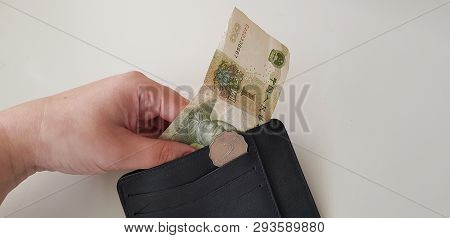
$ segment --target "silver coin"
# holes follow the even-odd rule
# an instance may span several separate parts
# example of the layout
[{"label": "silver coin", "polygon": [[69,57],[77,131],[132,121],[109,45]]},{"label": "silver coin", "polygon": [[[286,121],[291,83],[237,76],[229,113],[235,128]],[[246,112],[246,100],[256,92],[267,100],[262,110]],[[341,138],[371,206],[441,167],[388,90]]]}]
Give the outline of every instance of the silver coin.
[{"label": "silver coin", "polygon": [[225,131],[216,136],[210,146],[210,151],[209,156],[213,163],[215,165],[219,167],[246,153],[247,153],[248,145],[245,140],[243,136],[234,131]]}]

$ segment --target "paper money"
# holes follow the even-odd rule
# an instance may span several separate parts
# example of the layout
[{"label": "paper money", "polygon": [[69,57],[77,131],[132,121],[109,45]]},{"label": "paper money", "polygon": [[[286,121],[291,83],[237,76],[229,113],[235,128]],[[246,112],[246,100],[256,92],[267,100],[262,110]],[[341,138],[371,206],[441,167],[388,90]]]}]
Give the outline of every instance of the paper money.
[{"label": "paper money", "polygon": [[161,139],[175,140],[199,148],[209,145],[215,137],[222,132],[235,130],[244,131],[253,128],[270,120],[278,100],[280,92],[289,68],[289,51],[284,45],[266,33],[258,26],[249,19],[239,10],[235,8],[229,21],[227,29],[223,39],[215,53],[206,75],[204,82],[199,92],[189,104],[161,135]]}]

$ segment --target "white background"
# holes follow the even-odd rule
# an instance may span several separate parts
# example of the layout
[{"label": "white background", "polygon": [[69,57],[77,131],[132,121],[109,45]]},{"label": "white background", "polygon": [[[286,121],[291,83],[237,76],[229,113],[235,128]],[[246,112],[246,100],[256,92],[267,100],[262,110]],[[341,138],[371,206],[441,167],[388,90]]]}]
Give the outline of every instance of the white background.
[{"label": "white background", "polygon": [[[174,87],[178,85],[191,85],[196,90],[200,87],[213,53],[219,42],[234,6],[238,7],[266,31],[289,47],[291,54],[290,70],[286,89],[293,85],[299,94],[302,84],[309,83],[311,87],[302,108],[312,132],[304,133],[297,119],[288,117],[289,101],[285,100],[278,105],[274,117],[281,118],[287,126],[294,127],[289,133],[320,212],[323,217],[431,217],[450,216],[450,7],[445,0],[376,0],[226,1],[67,1],[58,0],[24,1],[0,0],[0,110],[28,100],[49,95],[111,75],[132,70],[143,70],[149,77]],[[32,176],[10,193],[0,208],[0,216],[20,217],[124,217],[115,187],[122,172],[90,177],[44,172]]]}]

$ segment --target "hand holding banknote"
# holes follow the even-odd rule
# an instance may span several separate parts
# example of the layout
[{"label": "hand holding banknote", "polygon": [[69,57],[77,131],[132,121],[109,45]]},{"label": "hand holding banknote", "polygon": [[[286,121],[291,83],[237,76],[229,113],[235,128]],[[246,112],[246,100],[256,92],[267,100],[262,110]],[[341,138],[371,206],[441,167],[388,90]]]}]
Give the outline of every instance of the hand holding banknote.
[{"label": "hand holding banknote", "polygon": [[[123,170],[147,168],[156,166],[194,151],[194,147],[199,148],[210,145],[216,136],[225,131],[245,131],[269,120],[278,100],[281,88],[287,74],[289,63],[289,53],[286,47],[266,33],[236,8],[230,20],[225,36],[214,55],[203,84],[197,96],[189,103],[176,92],[150,80],[141,73],[135,72],[114,76],[52,96],[28,102],[0,112],[0,203],[7,193],[27,177],[38,171],[47,170],[75,174],[95,174],[111,170]],[[218,166],[231,159],[219,156]],[[240,143],[241,152],[247,150]]]},{"label": "hand holding banknote", "polygon": [[187,104],[186,100],[174,91],[155,82],[150,80],[142,74],[137,72],[131,72],[108,78],[52,96],[28,102],[0,112],[0,202],[17,184],[30,175],[38,171],[47,170],[75,174],[96,174],[112,170],[127,170],[153,167],[184,155],[193,151],[192,147],[178,142],[144,137],[137,134],[142,119],[146,120],[145,127],[153,135],[157,137],[178,114],[181,109]]}]

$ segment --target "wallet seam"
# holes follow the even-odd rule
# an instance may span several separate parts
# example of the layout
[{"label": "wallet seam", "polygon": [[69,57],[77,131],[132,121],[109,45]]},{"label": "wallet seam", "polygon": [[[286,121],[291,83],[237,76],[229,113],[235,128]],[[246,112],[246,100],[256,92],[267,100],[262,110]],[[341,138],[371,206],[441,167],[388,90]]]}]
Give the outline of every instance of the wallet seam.
[{"label": "wallet seam", "polygon": [[[174,160],[167,163],[161,164],[161,165],[146,169],[142,171],[133,174],[127,175],[122,176],[119,180],[118,182],[121,183],[128,181],[131,179],[135,179],[138,177],[154,172],[155,170],[158,171],[164,169],[165,167],[172,166],[178,167],[185,162],[189,158],[195,154],[200,152],[200,151],[209,148],[207,147],[206,147],[202,149],[194,152],[186,156],[178,158]],[[159,172],[157,173],[161,173],[163,172]]]},{"label": "wallet seam", "polygon": [[290,148],[288,153],[290,154],[289,158],[293,163],[296,168],[298,174],[296,175],[302,175],[296,177],[299,178],[302,183],[306,185],[305,188],[307,189],[307,193],[306,195],[310,201],[314,206],[314,210],[320,218],[320,214],[318,210],[313,197],[305,176],[301,168],[299,159],[298,158],[295,152],[293,145],[291,141],[284,125],[280,120],[276,119],[272,119],[266,126],[269,130],[273,130],[272,122],[275,122],[281,124],[282,128],[282,132],[275,134],[275,135],[286,141],[289,147]]},{"label": "wallet seam", "polygon": [[[290,143],[287,143],[290,148],[289,152],[291,156],[289,156],[292,161],[294,162],[297,172],[304,176],[300,176],[300,178],[304,185],[305,183],[306,185],[306,189],[308,190],[307,195],[310,200],[314,206],[314,211],[316,211],[318,216],[320,217],[320,214],[318,210],[313,197],[305,176],[302,170],[301,169],[300,162],[296,155],[294,148],[285,129],[284,124],[282,133],[283,135],[282,137],[288,141]],[[281,137],[282,136],[278,135],[276,136],[280,136]]]},{"label": "wallet seam", "polygon": [[251,135],[248,135],[248,137],[251,141],[253,147],[254,147],[256,152],[255,153],[257,157],[258,161],[259,165],[260,164],[263,176],[266,183],[266,186],[268,186],[268,189],[270,196],[272,204],[273,205],[272,208],[274,211],[278,216],[278,217],[282,217],[277,204],[274,196],[273,191],[269,182],[268,177],[265,170],[264,165],[259,154],[259,149],[256,143]]},{"label": "wallet seam", "polygon": [[143,193],[136,195],[138,196],[145,195],[149,195],[153,193],[157,193],[173,191],[184,189],[184,188],[181,187],[192,185],[196,183],[202,182],[204,180],[209,178],[206,178],[212,176],[216,173],[219,173],[221,168],[225,169],[225,168],[233,165],[232,162],[240,158],[242,158],[249,155],[248,151],[247,153],[244,154],[239,156],[239,157],[232,161],[231,161],[223,166],[222,167],[218,167],[209,172],[194,180],[177,186],[172,188],[165,189],[152,192]]},{"label": "wallet seam", "polygon": [[250,169],[223,184],[219,187],[208,193],[194,200],[187,202],[174,206],[154,211],[146,212],[139,212],[141,211],[147,207],[148,205],[142,208],[138,211],[137,210],[136,214],[144,215],[142,214],[148,214],[160,212],[170,209],[174,209],[193,204],[212,195],[216,195],[219,191],[224,189],[234,183],[239,179],[247,175],[250,171],[251,173],[252,169]]},{"label": "wallet seam", "polygon": [[[126,199],[127,194],[123,189],[124,183],[141,176],[150,173],[154,171],[158,168],[158,170],[166,167],[170,165],[175,165],[173,166],[178,167],[191,156],[195,154],[199,153],[200,150],[197,151],[192,153],[186,156],[180,158],[161,165],[151,168],[143,170],[139,172],[130,174],[128,175],[126,174],[119,178],[117,185],[117,188],[121,196],[119,196],[120,199],[125,212],[125,215],[128,216],[131,211],[127,208],[125,199]],[[206,149],[207,147],[203,148]]]}]

